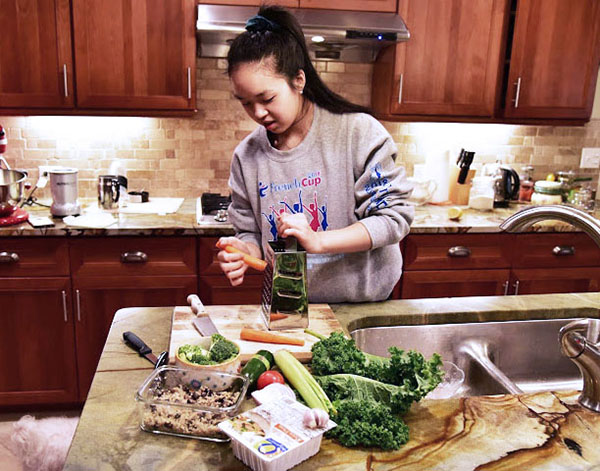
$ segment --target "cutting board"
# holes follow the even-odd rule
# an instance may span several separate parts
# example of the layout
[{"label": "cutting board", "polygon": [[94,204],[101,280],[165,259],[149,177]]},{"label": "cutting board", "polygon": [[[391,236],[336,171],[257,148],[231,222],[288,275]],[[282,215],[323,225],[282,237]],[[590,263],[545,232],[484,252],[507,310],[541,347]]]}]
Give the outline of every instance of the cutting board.
[{"label": "cutting board", "polygon": [[[304,346],[283,345],[240,340],[240,330],[245,326],[263,330],[267,330],[261,318],[260,305],[206,305],[206,310],[219,332],[226,337],[236,342],[240,346],[242,363],[246,362],[259,350],[264,349],[274,352],[283,348],[289,351],[301,362],[309,362],[312,356],[311,347],[318,339],[303,332],[303,329],[297,329],[283,330],[274,332],[285,334],[306,340]],[[201,336],[191,323],[195,316],[189,306],[176,306],[173,311],[169,350],[169,363],[174,365],[176,352],[180,345],[197,341]],[[343,331],[342,327],[328,304],[309,304],[309,328],[317,333],[328,335],[335,331]]]}]

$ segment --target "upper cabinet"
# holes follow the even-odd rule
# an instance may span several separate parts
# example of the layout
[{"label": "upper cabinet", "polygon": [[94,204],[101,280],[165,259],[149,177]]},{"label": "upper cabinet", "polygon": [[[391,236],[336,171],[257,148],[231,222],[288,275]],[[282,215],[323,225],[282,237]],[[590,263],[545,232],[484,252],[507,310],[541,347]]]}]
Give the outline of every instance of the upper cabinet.
[{"label": "upper cabinet", "polygon": [[468,116],[492,116],[498,95],[496,89],[501,69],[501,47],[503,28],[507,11],[507,0],[400,0],[398,12],[406,22],[411,35],[409,41],[385,49],[380,55],[374,68],[372,104],[375,110],[382,114]]},{"label": "upper cabinet", "polygon": [[69,0],[3,0],[0,12],[0,108],[57,108],[68,109],[74,107],[73,70],[70,28],[70,9]]},{"label": "upper cabinet", "polygon": [[382,12],[396,12],[397,0],[346,0],[342,2],[338,0],[299,0],[299,6],[302,8],[329,9],[342,10],[369,11]]},{"label": "upper cabinet", "polygon": [[76,113],[104,110],[116,115],[121,112],[142,114],[157,111],[193,111],[195,107],[196,44],[195,35],[195,0],[82,0],[11,0],[0,11],[2,53],[0,57],[0,108],[7,112],[22,111],[51,113],[53,108],[60,112],[72,107]]},{"label": "upper cabinet", "polygon": [[505,107],[505,116],[525,118],[590,118],[600,58],[600,2],[595,0],[520,0],[517,5]]},{"label": "upper cabinet", "polygon": [[579,124],[590,118],[600,56],[600,2],[595,0],[471,0],[399,0],[398,12],[406,22],[411,35],[410,41],[384,49],[380,54],[374,68],[372,96],[373,109],[382,117],[389,119],[405,119],[527,123],[532,122]]}]

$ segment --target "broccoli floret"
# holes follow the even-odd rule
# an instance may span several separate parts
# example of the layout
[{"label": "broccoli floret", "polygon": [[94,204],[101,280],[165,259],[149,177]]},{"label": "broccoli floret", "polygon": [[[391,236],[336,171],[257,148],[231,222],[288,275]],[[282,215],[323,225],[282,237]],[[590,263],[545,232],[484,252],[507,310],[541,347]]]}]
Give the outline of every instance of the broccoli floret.
[{"label": "broccoli floret", "polygon": [[185,359],[190,362],[201,365],[211,365],[216,363],[210,359],[209,355],[209,351],[197,345],[186,344],[181,346],[178,350],[178,356]]},{"label": "broccoli floret", "polygon": [[349,447],[356,446],[377,447],[387,450],[398,449],[409,440],[409,429],[402,419],[392,413],[390,408],[382,404],[367,400],[346,400],[333,403],[338,411],[335,420],[338,426],[326,433],[328,437],[336,438],[343,445]]},{"label": "broccoli floret", "polygon": [[209,351],[209,355],[210,359],[216,363],[222,363],[236,356],[239,352],[238,347],[234,343],[227,339],[223,336],[219,334],[213,334],[211,337],[211,346]]}]

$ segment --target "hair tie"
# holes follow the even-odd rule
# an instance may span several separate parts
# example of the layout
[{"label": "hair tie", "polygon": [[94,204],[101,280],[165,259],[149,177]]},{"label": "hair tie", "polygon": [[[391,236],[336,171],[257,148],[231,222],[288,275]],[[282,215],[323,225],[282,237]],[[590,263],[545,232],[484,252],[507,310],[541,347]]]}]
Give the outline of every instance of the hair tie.
[{"label": "hair tie", "polygon": [[280,29],[280,25],[269,19],[261,15],[256,15],[247,20],[245,27],[246,30],[250,32],[271,31],[275,31]]}]

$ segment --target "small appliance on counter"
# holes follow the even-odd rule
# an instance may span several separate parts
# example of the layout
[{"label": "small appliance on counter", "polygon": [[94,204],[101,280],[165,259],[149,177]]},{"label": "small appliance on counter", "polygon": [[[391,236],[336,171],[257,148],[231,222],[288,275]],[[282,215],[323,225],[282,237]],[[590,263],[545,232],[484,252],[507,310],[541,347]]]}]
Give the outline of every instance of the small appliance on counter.
[{"label": "small appliance on counter", "polygon": [[98,205],[103,209],[109,210],[118,208],[123,199],[127,194],[127,179],[120,175],[102,175],[98,177]]},{"label": "small appliance on counter", "polygon": [[497,162],[494,164],[487,164],[484,168],[484,175],[492,176],[494,180],[494,189],[495,193],[494,200],[494,207],[508,207],[510,201],[518,199],[520,188],[520,178],[516,171],[510,167]]},{"label": "small appliance on counter", "polygon": [[[27,176],[27,172],[16,170],[12,170],[2,155],[6,150],[7,142],[6,133],[0,125],[0,226],[4,226],[18,224],[27,221],[29,216],[27,212],[21,207],[23,202],[23,190]],[[1,168],[4,163],[5,169]]]},{"label": "small appliance on counter", "polygon": [[216,215],[219,210],[224,210],[226,211],[231,203],[231,196],[224,196],[220,194],[216,193],[210,193],[202,193],[201,198],[201,202],[203,214],[211,214]]},{"label": "small appliance on counter", "polygon": [[74,168],[60,167],[56,167],[48,170],[52,198],[51,213],[54,217],[62,218],[68,216],[78,216],[81,212],[81,208],[78,202],[78,170]]}]

